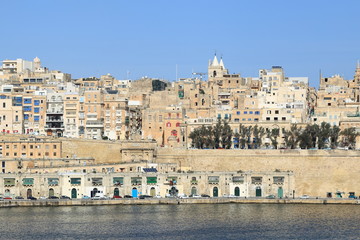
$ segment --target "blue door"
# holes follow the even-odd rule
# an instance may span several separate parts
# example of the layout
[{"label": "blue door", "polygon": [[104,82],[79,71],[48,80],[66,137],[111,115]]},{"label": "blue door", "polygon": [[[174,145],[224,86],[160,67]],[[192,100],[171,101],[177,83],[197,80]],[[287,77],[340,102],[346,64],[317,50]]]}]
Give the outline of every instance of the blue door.
[{"label": "blue door", "polygon": [[278,189],[278,198],[282,198],[283,196],[283,189],[284,188],[280,187]]},{"label": "blue door", "polygon": [[132,196],[133,198],[137,198],[138,196],[138,190],[135,188],[133,188],[132,191]]}]

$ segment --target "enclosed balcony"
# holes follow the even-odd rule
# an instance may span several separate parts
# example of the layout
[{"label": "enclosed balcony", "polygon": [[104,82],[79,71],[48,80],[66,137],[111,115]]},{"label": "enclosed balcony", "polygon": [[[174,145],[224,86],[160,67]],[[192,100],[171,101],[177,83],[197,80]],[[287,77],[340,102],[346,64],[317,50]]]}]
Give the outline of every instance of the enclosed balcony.
[{"label": "enclosed balcony", "polygon": [[219,182],[219,176],[209,176],[208,179],[208,183],[211,184],[218,184]]}]

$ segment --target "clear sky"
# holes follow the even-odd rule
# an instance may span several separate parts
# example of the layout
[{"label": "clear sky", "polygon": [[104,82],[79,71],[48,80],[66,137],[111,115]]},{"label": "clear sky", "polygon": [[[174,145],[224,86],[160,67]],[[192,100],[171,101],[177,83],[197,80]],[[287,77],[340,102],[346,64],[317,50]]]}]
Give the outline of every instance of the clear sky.
[{"label": "clear sky", "polygon": [[21,58],[31,60],[38,55],[45,67],[73,74],[73,78],[104,75],[110,73],[119,79],[137,79],[143,76],[164,78],[168,80],[176,80],[176,64],[179,77],[191,77],[191,72],[206,72],[208,60],[213,58],[215,52],[223,58],[226,67],[233,73],[241,73],[243,77],[256,77],[260,68],[270,69],[274,65],[283,66],[287,76],[308,76],[313,87],[318,85],[319,72],[320,68],[324,76],[339,74],[350,80],[353,76],[357,60],[360,59],[360,22],[359,18],[360,0],[303,0],[299,1],[285,0],[254,0],[250,1],[234,0],[178,0],[128,1],[55,0],[37,1],[4,1],[1,5],[0,59]]}]

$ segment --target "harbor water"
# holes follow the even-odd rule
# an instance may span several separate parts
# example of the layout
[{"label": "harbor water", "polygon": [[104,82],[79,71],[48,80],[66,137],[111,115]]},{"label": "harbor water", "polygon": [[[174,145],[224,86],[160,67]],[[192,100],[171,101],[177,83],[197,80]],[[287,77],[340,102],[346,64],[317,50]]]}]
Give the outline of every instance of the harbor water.
[{"label": "harbor water", "polygon": [[28,207],[0,208],[0,239],[360,239],[360,206],[356,205],[276,204],[190,204],[186,205],[131,205],[97,206],[47,207]]}]

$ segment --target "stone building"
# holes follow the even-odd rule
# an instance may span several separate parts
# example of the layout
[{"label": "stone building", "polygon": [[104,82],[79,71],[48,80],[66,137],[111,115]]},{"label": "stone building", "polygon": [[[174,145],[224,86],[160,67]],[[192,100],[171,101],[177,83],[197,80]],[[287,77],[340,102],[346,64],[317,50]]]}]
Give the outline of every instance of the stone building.
[{"label": "stone building", "polygon": [[26,198],[32,196],[38,198],[42,196],[49,197],[66,195],[74,199],[86,196],[92,197],[99,194],[107,197],[130,195],[135,198],[141,195],[161,196],[162,197],[172,196],[197,195],[204,194],[213,197],[229,196],[246,197],[264,197],[271,194],[275,195],[279,198],[292,197],[294,191],[293,176],[292,172],[200,172],[178,173],[158,173],[155,168],[144,168],[142,172],[128,173],[89,173],[71,172],[36,174],[2,174],[0,177],[0,192],[3,197],[10,197],[21,196]]}]

